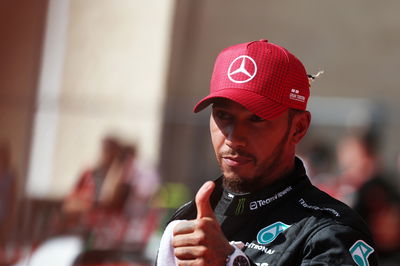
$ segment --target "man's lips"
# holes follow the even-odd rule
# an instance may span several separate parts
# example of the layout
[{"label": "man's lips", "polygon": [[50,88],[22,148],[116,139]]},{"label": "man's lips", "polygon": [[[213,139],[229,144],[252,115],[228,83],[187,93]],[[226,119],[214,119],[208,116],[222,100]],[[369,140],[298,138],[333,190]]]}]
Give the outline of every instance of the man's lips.
[{"label": "man's lips", "polygon": [[242,166],[253,161],[253,160],[251,157],[247,156],[222,156],[222,158],[223,162],[229,166],[233,167]]}]

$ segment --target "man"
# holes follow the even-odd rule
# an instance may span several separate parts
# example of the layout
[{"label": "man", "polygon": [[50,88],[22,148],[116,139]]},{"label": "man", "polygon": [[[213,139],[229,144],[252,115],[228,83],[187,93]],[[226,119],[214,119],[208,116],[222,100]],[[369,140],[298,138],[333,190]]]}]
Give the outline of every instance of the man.
[{"label": "man", "polygon": [[379,143],[378,136],[371,131],[367,131],[350,134],[341,139],[337,148],[337,152],[339,167],[342,172],[337,179],[336,188],[331,192],[336,192],[336,198],[342,198],[344,202],[348,201],[348,205],[352,207],[366,222],[370,229],[375,243],[375,250],[381,258],[380,262],[384,265],[395,265],[399,264],[400,258],[400,196],[395,186],[391,181],[390,174],[384,169],[379,156]]},{"label": "man", "polygon": [[378,265],[369,231],[361,219],[350,208],[317,189],[309,181],[301,161],[295,155],[295,148],[307,132],[311,117],[306,108],[309,95],[309,80],[303,65],[296,57],[283,47],[262,40],[232,46],[222,51],[216,60],[211,81],[210,94],[194,107],[196,113],[211,104],[210,131],[214,150],[223,175],[213,182],[206,182],[197,193],[195,200],[181,207],[172,218],[164,233],[160,246],[158,260],[158,265],[261,265]]},{"label": "man", "polygon": [[121,144],[119,140],[112,136],[107,136],[102,139],[100,153],[97,164],[83,171],[76,184],[72,190],[63,201],[63,221],[59,224],[68,232],[77,232],[87,236],[86,245],[88,249],[97,248],[105,249],[116,245],[121,237],[121,225],[124,221],[121,210],[125,203],[129,193],[129,188],[120,180],[123,178],[122,173],[123,161],[121,157]]}]

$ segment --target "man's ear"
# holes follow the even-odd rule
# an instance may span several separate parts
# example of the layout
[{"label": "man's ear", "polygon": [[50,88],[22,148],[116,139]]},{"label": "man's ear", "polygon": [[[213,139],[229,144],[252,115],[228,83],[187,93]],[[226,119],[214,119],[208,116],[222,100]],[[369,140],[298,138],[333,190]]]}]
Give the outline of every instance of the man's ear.
[{"label": "man's ear", "polygon": [[294,116],[292,122],[293,129],[292,132],[292,143],[297,145],[306,134],[310,125],[311,120],[311,116],[310,112],[306,111],[299,113]]}]

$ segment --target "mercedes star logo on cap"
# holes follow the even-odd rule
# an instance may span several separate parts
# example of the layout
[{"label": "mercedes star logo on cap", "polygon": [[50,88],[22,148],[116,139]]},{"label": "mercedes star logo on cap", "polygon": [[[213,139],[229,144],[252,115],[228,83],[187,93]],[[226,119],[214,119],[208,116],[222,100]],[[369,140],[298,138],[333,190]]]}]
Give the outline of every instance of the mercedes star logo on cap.
[{"label": "mercedes star logo on cap", "polygon": [[[257,72],[257,66],[255,62],[251,57],[244,55],[242,55],[233,60],[228,69],[228,76],[231,81],[235,83],[244,83],[248,82],[254,78]],[[239,60],[242,60],[239,67],[236,66],[239,65],[234,63]],[[248,77],[243,79],[243,76]],[[252,63],[253,67],[250,67]],[[234,66],[238,68],[236,68],[232,67]],[[244,75],[239,75],[241,73]]]}]

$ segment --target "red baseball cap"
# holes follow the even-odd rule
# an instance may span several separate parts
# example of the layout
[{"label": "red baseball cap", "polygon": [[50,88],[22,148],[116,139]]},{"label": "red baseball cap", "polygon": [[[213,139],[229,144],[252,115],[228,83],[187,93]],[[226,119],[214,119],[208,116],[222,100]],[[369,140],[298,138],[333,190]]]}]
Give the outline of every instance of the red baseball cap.
[{"label": "red baseball cap", "polygon": [[291,53],[286,49],[282,47],[264,40],[239,44],[226,48],[219,54],[216,60],[210,84],[210,94],[199,102],[194,106],[194,112],[196,113],[207,107],[217,98],[226,98],[235,101],[253,113],[265,119],[269,120],[273,119],[288,109],[291,108],[302,110],[306,110],[307,103],[310,93],[310,86],[306,71],[302,63]]}]

